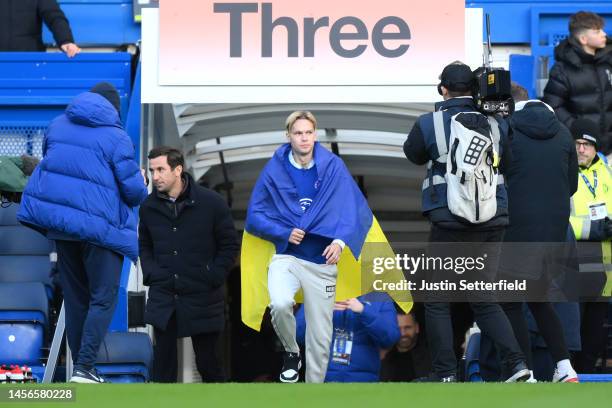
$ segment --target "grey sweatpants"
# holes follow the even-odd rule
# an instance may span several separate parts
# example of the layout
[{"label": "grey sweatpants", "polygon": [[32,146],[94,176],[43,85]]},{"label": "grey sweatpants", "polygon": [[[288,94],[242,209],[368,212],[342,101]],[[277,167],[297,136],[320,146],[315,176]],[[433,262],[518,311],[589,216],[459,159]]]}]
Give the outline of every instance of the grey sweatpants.
[{"label": "grey sweatpants", "polygon": [[317,264],[299,259],[289,255],[274,255],[269,266],[268,275],[268,285],[272,323],[275,330],[286,352],[299,353],[299,347],[296,341],[296,323],[293,311],[295,303],[294,297],[299,288],[303,288],[306,326],[306,382],[313,383],[320,383],[324,381],[327,369],[333,328],[333,310],[335,299],[335,289],[337,274],[337,265]]}]

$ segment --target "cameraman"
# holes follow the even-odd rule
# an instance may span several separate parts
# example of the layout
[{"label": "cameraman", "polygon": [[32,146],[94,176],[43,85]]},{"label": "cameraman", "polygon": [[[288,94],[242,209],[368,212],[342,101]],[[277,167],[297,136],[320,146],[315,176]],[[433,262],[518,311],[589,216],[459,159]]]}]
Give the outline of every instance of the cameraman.
[{"label": "cameraman", "polygon": [[[442,112],[442,122],[435,123],[434,113],[424,114],[417,119],[404,145],[404,151],[407,158],[418,166],[429,162],[428,175],[422,186],[422,211],[431,223],[429,242],[460,243],[471,243],[469,251],[482,249],[485,244],[489,247],[487,264],[494,273],[499,257],[500,246],[508,220],[506,193],[503,179],[499,178],[496,190],[497,210],[493,217],[487,221],[478,224],[472,223],[451,213],[447,199],[447,165],[443,150],[448,151],[451,118],[461,112],[476,112],[477,108],[472,96],[475,79],[470,67],[460,62],[454,62],[445,67],[441,74],[438,91],[445,101],[436,104],[435,109]],[[457,382],[457,361],[454,351],[449,301],[436,300],[436,296],[428,297],[425,306],[425,318],[433,371],[426,381],[437,382]],[[507,373],[505,377],[506,382],[525,381],[529,376],[524,356],[516,340],[509,321],[498,304],[487,301],[470,302],[477,323],[481,330],[492,339],[503,352]],[[504,149],[507,140],[507,125],[501,120],[498,125],[500,135],[499,152],[503,162],[509,160],[508,149]],[[482,126],[490,127],[486,117],[475,115],[474,119],[486,122]]]}]

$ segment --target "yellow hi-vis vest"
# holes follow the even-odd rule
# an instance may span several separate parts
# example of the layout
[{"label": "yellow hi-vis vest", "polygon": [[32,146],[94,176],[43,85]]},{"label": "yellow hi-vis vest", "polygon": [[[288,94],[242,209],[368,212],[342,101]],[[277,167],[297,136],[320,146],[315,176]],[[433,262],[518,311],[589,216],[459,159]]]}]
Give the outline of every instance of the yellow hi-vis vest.
[{"label": "yellow hi-vis vest", "polygon": [[[587,241],[590,237],[591,231],[590,205],[594,203],[605,203],[608,215],[612,219],[612,168],[605,163],[601,158],[587,169],[580,169],[580,173],[578,179],[578,189],[571,199],[571,209],[570,222],[577,240]],[[592,265],[581,265],[581,271],[588,272],[605,272],[607,278],[606,283],[602,291],[602,296],[612,297],[612,243],[610,238],[601,242],[601,254],[602,264]],[[591,190],[583,178],[584,174],[596,194],[592,194]],[[595,188],[595,174],[597,174],[597,185]],[[592,270],[586,270],[589,268],[595,268]]]}]

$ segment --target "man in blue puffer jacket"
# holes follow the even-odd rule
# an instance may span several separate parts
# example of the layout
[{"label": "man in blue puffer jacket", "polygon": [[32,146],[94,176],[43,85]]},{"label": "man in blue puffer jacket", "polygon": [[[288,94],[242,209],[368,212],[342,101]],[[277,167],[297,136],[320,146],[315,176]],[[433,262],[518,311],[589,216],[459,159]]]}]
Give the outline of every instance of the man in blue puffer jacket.
[{"label": "man in blue puffer jacket", "polygon": [[[333,318],[333,335],[329,362],[325,382],[378,382],[381,363],[380,356],[380,349],[392,347],[400,338],[400,334],[397,319],[397,313],[392,300],[386,293],[372,293],[335,303]],[[304,345],[306,324],[303,304],[296,314],[296,322],[297,340],[299,344]]]},{"label": "man in blue puffer jacket", "polygon": [[58,257],[57,265],[66,308],[66,327],[68,342],[72,352],[74,364],[71,382],[90,383],[104,382],[94,368],[99,347],[113,316],[124,256],[135,262],[138,258],[137,221],[134,208],[146,199],[148,193],[143,176],[134,157],[133,144],[121,125],[119,113],[120,100],[116,89],[109,83],[99,83],[90,91],[76,96],[64,113],[52,121],[48,128],[43,145],[43,159],[31,177],[23,194],[21,206],[17,216],[20,222],[44,234],[56,242]]}]

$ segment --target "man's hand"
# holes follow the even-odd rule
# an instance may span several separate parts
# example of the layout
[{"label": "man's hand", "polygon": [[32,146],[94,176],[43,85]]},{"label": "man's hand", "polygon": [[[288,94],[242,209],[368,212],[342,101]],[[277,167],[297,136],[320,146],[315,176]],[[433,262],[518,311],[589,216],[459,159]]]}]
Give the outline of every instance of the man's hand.
[{"label": "man's hand", "polygon": [[294,228],[291,233],[288,240],[290,244],[299,245],[303,239],[305,235],[305,231],[295,228]]},{"label": "man's hand", "polygon": [[72,43],[67,43],[65,44],[64,44],[60,47],[62,51],[66,53],[66,55],[70,58],[72,58],[77,54],[81,52],[81,50],[76,44]]},{"label": "man's hand", "polygon": [[358,314],[363,312],[364,308],[363,304],[356,298],[351,298],[351,299],[344,301],[336,302],[334,308],[334,310],[343,311],[348,309]]},{"label": "man's hand", "polygon": [[335,243],[333,243],[328,246],[327,246],[322,254],[326,259],[326,264],[328,265],[332,265],[337,264],[340,258],[341,252],[342,254],[342,248],[339,244]]},{"label": "man's hand", "polygon": [[343,311],[347,310],[348,306],[346,301],[338,301],[340,302],[335,302],[334,307],[334,311]]}]

